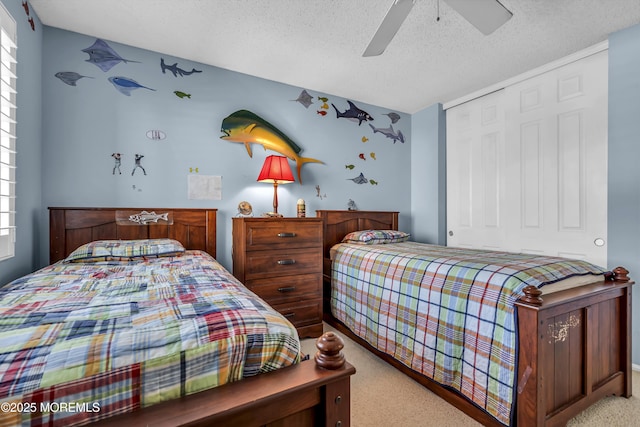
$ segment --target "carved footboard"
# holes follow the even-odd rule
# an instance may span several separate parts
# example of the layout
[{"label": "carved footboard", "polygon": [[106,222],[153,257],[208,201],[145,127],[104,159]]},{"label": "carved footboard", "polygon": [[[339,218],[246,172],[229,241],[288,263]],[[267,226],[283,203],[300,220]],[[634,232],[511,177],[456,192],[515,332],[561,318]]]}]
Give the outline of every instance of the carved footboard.
[{"label": "carved footboard", "polygon": [[346,362],[341,351],[344,345],[342,339],[331,331],[319,337],[316,344],[318,351],[312,359],[296,365],[252,377],[174,400],[103,420],[93,425],[104,427],[119,427],[127,425],[164,427],[189,426],[233,426],[244,427],[255,426],[288,427],[339,426],[348,427],[350,423],[350,376],[355,373],[355,368]]},{"label": "carved footboard", "polygon": [[631,397],[631,285],[626,270],[617,268],[614,275],[606,281],[545,296],[543,301],[533,291],[517,303],[519,330],[519,345],[517,398],[517,426],[546,426],[565,425],[567,421],[594,403],[608,395]]}]

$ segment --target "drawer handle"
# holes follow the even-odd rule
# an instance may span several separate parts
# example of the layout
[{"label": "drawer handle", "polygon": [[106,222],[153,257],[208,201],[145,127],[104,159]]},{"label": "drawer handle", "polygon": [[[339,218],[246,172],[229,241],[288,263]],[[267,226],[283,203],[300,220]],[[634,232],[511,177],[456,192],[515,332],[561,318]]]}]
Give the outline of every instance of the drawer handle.
[{"label": "drawer handle", "polygon": [[296,263],[295,259],[284,259],[282,260],[278,260],[277,263],[279,265],[292,265]]},{"label": "drawer handle", "polygon": [[277,234],[278,237],[285,238],[296,237],[296,233],[294,232],[282,232]]},{"label": "drawer handle", "polygon": [[288,319],[294,318],[295,316],[295,312],[290,313],[284,314],[284,317]]},{"label": "drawer handle", "polygon": [[284,287],[278,288],[278,292],[284,293],[291,292],[295,291],[296,289],[295,285],[290,287]]}]

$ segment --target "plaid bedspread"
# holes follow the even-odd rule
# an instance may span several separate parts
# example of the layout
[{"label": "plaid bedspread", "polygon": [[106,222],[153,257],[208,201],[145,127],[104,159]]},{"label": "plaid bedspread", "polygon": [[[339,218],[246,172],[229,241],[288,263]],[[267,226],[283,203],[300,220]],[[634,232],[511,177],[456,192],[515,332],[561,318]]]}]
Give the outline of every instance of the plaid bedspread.
[{"label": "plaid bedspread", "polygon": [[573,275],[602,274],[604,270],[585,262],[552,257],[461,249],[408,242],[396,244],[373,245],[339,244],[333,247],[331,308],[334,316],[377,349],[390,355],[412,369],[442,384],[454,389],[504,424],[510,424],[515,384],[517,333],[514,302],[523,294],[522,289],[530,284],[539,287]]},{"label": "plaid bedspread", "polygon": [[0,290],[0,425],[79,425],[175,398],[296,363],[300,360],[300,346],[296,330],[287,320],[248,290],[207,253],[188,250],[184,255],[128,262],[57,263],[15,281]]}]

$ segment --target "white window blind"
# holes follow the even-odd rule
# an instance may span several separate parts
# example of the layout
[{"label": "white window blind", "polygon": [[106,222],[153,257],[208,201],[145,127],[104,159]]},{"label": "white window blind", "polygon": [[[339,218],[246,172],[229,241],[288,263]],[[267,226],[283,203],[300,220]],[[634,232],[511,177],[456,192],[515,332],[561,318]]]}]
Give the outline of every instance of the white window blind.
[{"label": "white window blind", "polygon": [[0,260],[9,258],[14,256],[15,238],[15,183],[16,151],[16,53],[17,48],[16,25],[14,20],[0,2]]}]

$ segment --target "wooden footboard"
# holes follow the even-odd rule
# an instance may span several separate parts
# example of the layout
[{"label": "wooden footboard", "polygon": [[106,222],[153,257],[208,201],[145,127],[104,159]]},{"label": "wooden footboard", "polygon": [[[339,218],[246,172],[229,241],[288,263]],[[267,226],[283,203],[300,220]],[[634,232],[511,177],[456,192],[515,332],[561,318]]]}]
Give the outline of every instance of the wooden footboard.
[{"label": "wooden footboard", "polygon": [[344,360],[341,351],[344,342],[333,332],[327,332],[317,340],[318,351],[313,359],[269,373],[263,374],[174,400],[103,420],[93,425],[102,427],[141,426],[167,427],[188,426],[234,426],[243,427],[260,426],[281,427],[336,426],[348,427],[350,423],[350,376],[355,373],[355,368]]},{"label": "wooden footboard", "polygon": [[[565,426],[567,421],[594,403],[608,395],[631,396],[631,284],[625,269],[618,267],[611,276],[588,285],[547,295],[542,299],[537,289],[526,289],[526,296],[516,303],[518,326],[518,360],[516,378],[516,411],[513,423],[519,426]],[[316,212],[325,222],[325,296],[330,296],[331,264],[328,250],[349,232],[367,228],[380,228],[397,229],[398,212],[368,211],[323,211]],[[325,320],[337,329],[472,417],[484,425],[503,425],[459,394],[411,370],[390,356],[379,351],[354,334],[344,325],[333,317],[328,308],[325,312]]]},{"label": "wooden footboard", "polygon": [[602,282],[545,296],[543,301],[537,301],[534,295],[517,303],[519,331],[519,345],[517,387],[517,426],[548,426],[565,425],[567,421],[597,401],[608,395],[631,397],[631,283],[623,269],[622,273]]}]

